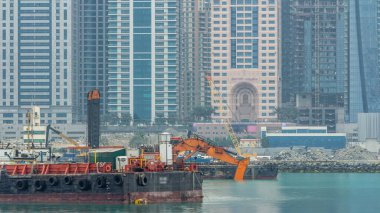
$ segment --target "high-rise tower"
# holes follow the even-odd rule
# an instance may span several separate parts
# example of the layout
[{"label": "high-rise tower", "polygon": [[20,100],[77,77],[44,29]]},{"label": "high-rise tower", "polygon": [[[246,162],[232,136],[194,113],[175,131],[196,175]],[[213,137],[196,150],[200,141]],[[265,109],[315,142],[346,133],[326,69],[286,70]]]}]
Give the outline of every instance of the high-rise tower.
[{"label": "high-rise tower", "polygon": [[369,0],[365,1],[355,0],[350,0],[350,15],[349,19],[350,23],[350,56],[348,82],[349,82],[347,90],[346,109],[347,121],[352,122],[357,122],[358,117],[358,113],[365,112],[365,113],[376,112],[380,112],[380,39],[380,24],[379,20],[380,16],[380,0]]},{"label": "high-rise tower", "polygon": [[176,119],[177,115],[177,85],[178,69],[177,62],[178,58],[177,53],[178,43],[177,34],[177,0],[108,0],[108,90],[107,94],[108,102],[108,111],[116,114],[129,113],[133,117],[135,122],[153,123],[158,118]]},{"label": "high-rise tower", "polygon": [[196,107],[202,106],[209,107],[209,96],[208,96],[206,76],[210,71],[210,56],[211,51],[210,47],[211,43],[210,30],[210,20],[211,0],[180,0],[178,3],[178,15],[179,19],[178,24],[178,37],[179,43],[178,56],[179,54],[178,67],[179,72],[178,75],[178,97],[179,111],[178,116],[181,121],[186,121],[190,118]]},{"label": "high-rise tower", "polygon": [[215,108],[214,119],[232,118],[233,121],[263,121],[276,119],[277,115],[274,112],[279,105],[280,97],[279,83],[280,69],[280,57],[281,53],[280,46],[280,8],[279,1],[275,0],[264,0],[260,1],[254,0],[219,0],[212,1],[211,18],[211,76],[214,82],[215,88],[219,91],[213,95],[222,94],[222,102],[216,102],[216,97],[211,97],[212,105]]},{"label": "high-rise tower", "polygon": [[282,61],[283,104],[294,107],[298,110],[298,115],[297,122],[303,125],[327,125],[330,132],[335,130],[336,123],[340,122],[344,120],[344,104],[346,96],[348,65],[348,43],[349,39],[348,34],[348,0],[282,0],[282,7],[283,11],[282,34],[283,48]]},{"label": "high-rise tower", "polygon": [[1,44],[0,49],[0,70],[2,73],[0,87],[0,123],[13,125],[25,123],[25,116],[27,109],[34,105],[41,107],[41,123],[54,123],[63,124],[72,122],[72,107],[73,103],[72,96],[72,78],[75,71],[76,57],[76,52],[72,49],[75,38],[72,25],[75,14],[72,11],[73,5],[71,0],[3,0],[0,4],[0,22],[1,26],[0,40]]},{"label": "high-rise tower", "polygon": [[347,0],[283,0],[283,20],[282,27],[284,31],[283,36],[284,41],[283,46],[284,54],[282,55],[283,67],[283,97],[284,102],[292,102],[295,106],[297,98],[308,97],[313,107],[343,107],[344,101],[344,96],[345,78],[348,68],[348,23],[347,19],[348,9]]},{"label": "high-rise tower", "polygon": [[[86,121],[87,105],[87,93],[92,90],[97,89],[104,98],[107,91],[107,57],[108,53],[107,46],[107,0],[76,0],[78,18],[75,22],[78,36],[77,48],[78,52],[78,72],[75,81],[76,88],[75,97],[76,108],[75,113],[79,121]],[[101,115],[105,115],[107,107],[105,98],[100,99],[100,111]]]}]

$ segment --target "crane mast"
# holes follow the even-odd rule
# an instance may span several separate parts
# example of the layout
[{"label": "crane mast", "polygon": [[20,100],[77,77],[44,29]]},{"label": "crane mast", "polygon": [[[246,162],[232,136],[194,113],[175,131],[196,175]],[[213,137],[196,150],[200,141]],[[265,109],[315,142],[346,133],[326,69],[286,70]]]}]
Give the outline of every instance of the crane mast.
[{"label": "crane mast", "polygon": [[[222,123],[227,131],[230,138],[238,155],[241,155],[240,144],[239,140],[233,129],[229,118],[228,117],[224,119],[221,119]],[[217,95],[215,92],[216,88],[211,77],[212,76],[207,76],[206,78],[208,82],[210,89],[211,93],[211,97],[214,97],[214,103],[223,103],[222,100],[222,96],[220,91],[219,90]],[[226,104],[232,116],[232,112],[227,102]]]}]

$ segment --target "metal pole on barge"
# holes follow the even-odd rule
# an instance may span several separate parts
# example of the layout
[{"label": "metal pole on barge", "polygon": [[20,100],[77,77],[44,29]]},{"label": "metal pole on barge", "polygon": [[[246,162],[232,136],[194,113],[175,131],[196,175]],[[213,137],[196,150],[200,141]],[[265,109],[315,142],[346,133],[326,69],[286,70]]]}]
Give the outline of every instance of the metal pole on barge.
[{"label": "metal pole on barge", "polygon": [[91,148],[99,148],[100,138],[100,95],[99,90],[96,89],[89,92],[88,91],[87,100],[87,116],[88,136],[88,146]]}]

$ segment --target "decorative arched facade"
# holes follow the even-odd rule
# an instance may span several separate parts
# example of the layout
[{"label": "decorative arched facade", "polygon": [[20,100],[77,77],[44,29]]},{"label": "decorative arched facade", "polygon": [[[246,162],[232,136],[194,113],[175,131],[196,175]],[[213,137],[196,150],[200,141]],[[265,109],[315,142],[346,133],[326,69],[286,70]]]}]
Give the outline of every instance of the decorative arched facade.
[{"label": "decorative arched facade", "polygon": [[258,102],[259,104],[258,98],[259,98],[257,89],[254,85],[248,82],[240,82],[233,86],[231,93],[230,99],[232,115],[232,120],[237,122],[242,121],[256,121],[258,118]]}]

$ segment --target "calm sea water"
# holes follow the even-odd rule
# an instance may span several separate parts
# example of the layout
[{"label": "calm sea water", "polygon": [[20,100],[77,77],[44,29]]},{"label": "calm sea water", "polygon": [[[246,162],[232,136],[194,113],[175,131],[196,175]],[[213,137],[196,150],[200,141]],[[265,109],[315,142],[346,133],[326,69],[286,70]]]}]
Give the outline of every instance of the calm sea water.
[{"label": "calm sea water", "polygon": [[280,174],[277,181],[247,181],[243,183],[237,183],[231,180],[204,181],[204,199],[203,203],[189,203],[136,206],[132,205],[73,205],[63,204],[59,205],[25,204],[20,205],[8,204],[0,204],[0,212],[68,212],[66,213],[77,212],[189,212],[235,213],[246,212],[290,213],[297,212],[313,213],[328,212],[354,212],[365,213],[369,212],[380,213],[380,174]]}]

